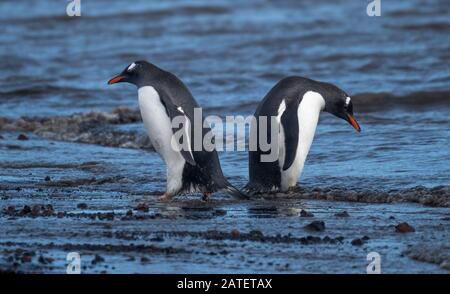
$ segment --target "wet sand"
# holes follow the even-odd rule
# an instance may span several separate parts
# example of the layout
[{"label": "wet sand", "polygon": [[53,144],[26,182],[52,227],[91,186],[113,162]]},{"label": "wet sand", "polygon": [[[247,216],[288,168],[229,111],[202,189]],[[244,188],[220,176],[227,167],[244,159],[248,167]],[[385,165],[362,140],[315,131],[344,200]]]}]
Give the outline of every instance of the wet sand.
[{"label": "wet sand", "polygon": [[[1,203],[0,222],[0,271],[19,272],[65,273],[67,252],[81,253],[82,273],[366,273],[366,254],[376,250],[382,257],[382,273],[449,273],[450,248],[448,242],[450,235],[449,186],[430,188],[420,187],[387,191],[357,191],[340,188],[301,187],[285,195],[268,195],[261,199],[237,201],[218,193],[207,203],[200,201],[200,195],[180,196],[169,204],[157,202],[156,197],[164,190],[164,166],[148,165],[147,160],[157,161],[155,153],[144,150],[96,146],[47,140],[28,133],[19,140],[20,133],[4,132],[0,141],[0,149],[5,157],[21,155],[14,164],[2,162],[0,190]],[[413,228],[411,233],[396,225],[405,222]],[[238,186],[242,186],[244,179],[230,179]],[[141,168],[147,171],[139,175]]]}]

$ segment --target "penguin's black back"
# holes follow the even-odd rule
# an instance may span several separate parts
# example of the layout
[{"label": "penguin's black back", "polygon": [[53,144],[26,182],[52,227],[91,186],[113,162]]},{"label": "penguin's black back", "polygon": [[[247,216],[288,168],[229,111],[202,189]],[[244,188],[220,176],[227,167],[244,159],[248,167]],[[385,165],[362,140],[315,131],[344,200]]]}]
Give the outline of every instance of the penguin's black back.
[{"label": "penguin's black back", "polygon": [[[271,125],[270,116],[278,116],[278,110],[282,101],[285,100],[286,104],[297,108],[302,99],[304,94],[309,91],[318,91],[326,87],[326,83],[318,82],[307,78],[296,76],[290,76],[281,80],[270,90],[259,104],[254,115],[257,120],[257,127],[259,131],[259,117],[264,115],[267,119],[267,140],[269,141],[271,137],[270,135]],[[281,184],[281,173],[278,160],[271,162],[261,162],[261,154],[270,154],[270,151],[266,152],[261,151],[259,147],[259,132],[257,138],[257,151],[249,151],[249,181],[243,190],[249,193],[263,193],[278,189]]]}]

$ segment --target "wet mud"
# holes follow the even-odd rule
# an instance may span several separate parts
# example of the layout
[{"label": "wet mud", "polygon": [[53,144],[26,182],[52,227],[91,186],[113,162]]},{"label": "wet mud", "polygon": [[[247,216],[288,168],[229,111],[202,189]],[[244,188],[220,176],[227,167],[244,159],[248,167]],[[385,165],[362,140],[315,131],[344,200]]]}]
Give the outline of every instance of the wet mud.
[{"label": "wet mud", "polygon": [[[22,154],[26,160],[2,162],[0,190],[0,271],[5,272],[30,273],[66,273],[67,253],[78,252],[81,256],[81,265],[83,273],[248,273],[261,272],[284,273],[366,273],[367,253],[374,251],[382,255],[382,273],[448,273],[448,242],[450,235],[449,186],[439,186],[432,188],[418,187],[388,191],[362,190],[357,191],[343,187],[298,187],[286,194],[265,195],[245,201],[238,201],[220,193],[214,194],[209,202],[201,201],[201,195],[182,195],[167,203],[157,202],[157,196],[165,189],[164,166],[151,165],[154,170],[148,171],[149,164],[143,158],[156,156],[153,152],[123,148],[113,148],[91,145],[79,150],[73,143],[46,140],[30,135],[30,139],[17,144],[25,149],[9,149],[4,147],[17,139],[17,134],[6,132],[1,146],[3,154]],[[51,151],[53,158],[37,157],[28,158],[27,154],[36,155],[36,145]],[[237,186],[243,186],[245,178],[233,178]]]}]

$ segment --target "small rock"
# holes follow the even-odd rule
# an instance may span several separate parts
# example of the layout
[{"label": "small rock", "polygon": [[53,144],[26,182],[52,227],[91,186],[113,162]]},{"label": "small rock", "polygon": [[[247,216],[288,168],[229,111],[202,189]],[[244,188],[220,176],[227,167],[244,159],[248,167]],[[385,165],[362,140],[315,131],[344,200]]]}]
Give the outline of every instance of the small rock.
[{"label": "small rock", "polygon": [[150,241],[157,242],[164,242],[164,238],[162,236],[158,235],[159,236],[155,236],[155,237],[150,239]]},{"label": "small rock", "polygon": [[8,206],[5,210],[6,214],[10,215],[14,215],[16,213],[16,209],[15,206],[11,205],[12,206]]},{"label": "small rock", "polygon": [[262,232],[258,230],[253,230],[249,232],[249,238],[252,240],[259,240],[263,238],[264,236]]},{"label": "small rock", "polygon": [[34,205],[31,209],[31,215],[35,217],[40,215],[41,210],[41,206],[39,205]]},{"label": "small rock", "polygon": [[44,179],[44,181],[48,182],[52,180],[51,179],[50,176],[46,176]]},{"label": "small rock", "polygon": [[366,236],[363,236],[361,239],[364,241],[370,240],[370,237]]},{"label": "small rock", "polygon": [[354,246],[360,246],[364,244],[362,243],[364,243],[362,239],[358,238],[354,239],[351,241],[352,242],[350,243]]},{"label": "small rock", "polygon": [[105,220],[103,219],[110,220],[114,220],[115,214],[114,216],[114,212],[107,212],[109,213],[98,214],[98,218],[101,220]]},{"label": "small rock", "polygon": [[396,232],[401,233],[406,233],[415,232],[415,230],[412,226],[405,222],[404,222],[402,223],[401,223],[396,226],[395,225]]},{"label": "small rock", "polygon": [[324,231],[325,229],[325,223],[322,221],[314,221],[304,227],[306,229],[310,231]]},{"label": "small rock", "polygon": [[87,209],[88,207],[89,206],[85,203],[79,203],[78,205],[77,203],[77,208],[82,209]]},{"label": "small rock", "polygon": [[344,239],[344,237],[343,236],[339,236],[334,239],[336,240],[342,243],[342,242]]},{"label": "small rock", "polygon": [[142,263],[147,262],[151,261],[148,259],[150,258],[145,257],[141,257],[141,261]]},{"label": "small rock", "polygon": [[19,140],[28,140],[29,139],[28,136],[27,136],[24,134],[19,134],[17,138]]},{"label": "small rock", "polygon": [[216,209],[214,212],[214,215],[219,216],[225,216],[227,212],[224,210],[220,209]]},{"label": "small rock", "polygon": [[99,255],[97,253],[94,257],[94,258],[91,262],[91,264],[96,265],[94,264],[100,263],[105,261],[105,259]]},{"label": "small rock", "polygon": [[22,263],[28,263],[32,261],[32,256],[33,254],[26,252],[22,255],[21,259]]},{"label": "small rock", "polygon": [[42,264],[48,264],[53,262],[54,260],[53,258],[49,257],[45,257],[41,255],[38,259],[38,262]]},{"label": "small rock", "polygon": [[128,210],[126,214],[126,216],[130,217],[134,215],[133,214],[132,210]]},{"label": "small rock", "polygon": [[339,212],[334,215],[337,217],[349,217],[349,215],[347,211],[341,211],[343,212]]},{"label": "small rock", "polygon": [[5,138],[1,135],[0,134],[0,139],[4,139]]},{"label": "small rock", "polygon": [[19,214],[24,215],[31,213],[31,209],[28,205],[24,205],[23,209],[19,212],[21,213]]},{"label": "small rock", "polygon": [[139,203],[136,208],[136,209],[140,211],[147,212],[149,211],[149,205],[147,203],[143,202],[144,203]]},{"label": "small rock", "polygon": [[314,214],[303,209],[300,211],[300,217],[314,217]]},{"label": "small rock", "polygon": [[240,232],[236,229],[233,229],[231,232],[231,237],[234,238],[238,238],[240,236]]}]

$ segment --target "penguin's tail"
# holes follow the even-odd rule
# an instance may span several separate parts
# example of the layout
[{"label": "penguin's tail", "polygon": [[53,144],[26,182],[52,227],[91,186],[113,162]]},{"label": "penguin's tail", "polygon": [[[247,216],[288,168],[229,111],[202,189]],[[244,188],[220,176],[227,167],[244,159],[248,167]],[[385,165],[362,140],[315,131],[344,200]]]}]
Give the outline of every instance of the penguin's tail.
[{"label": "penguin's tail", "polygon": [[247,195],[249,195],[254,196],[260,194],[268,194],[273,193],[277,191],[277,189],[275,186],[271,186],[263,185],[259,183],[255,182],[248,182],[241,191]]},{"label": "penguin's tail", "polygon": [[240,191],[232,185],[227,181],[226,181],[225,185],[221,190],[226,193],[237,199],[245,200],[251,198],[245,193]]}]

